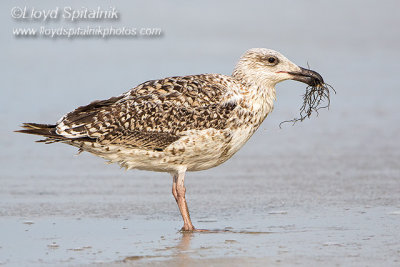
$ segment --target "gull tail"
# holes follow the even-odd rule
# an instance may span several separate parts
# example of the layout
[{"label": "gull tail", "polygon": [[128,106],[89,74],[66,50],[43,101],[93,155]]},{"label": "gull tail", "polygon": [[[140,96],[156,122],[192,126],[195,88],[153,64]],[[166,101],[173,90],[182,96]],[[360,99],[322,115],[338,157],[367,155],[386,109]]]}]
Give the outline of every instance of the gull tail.
[{"label": "gull tail", "polygon": [[57,134],[56,131],[56,125],[47,124],[27,123],[23,123],[22,128],[24,128],[25,129],[14,131],[16,132],[28,134],[38,135],[46,137],[46,138],[47,139],[35,141],[38,142],[43,142],[50,143],[67,140],[67,138]]}]

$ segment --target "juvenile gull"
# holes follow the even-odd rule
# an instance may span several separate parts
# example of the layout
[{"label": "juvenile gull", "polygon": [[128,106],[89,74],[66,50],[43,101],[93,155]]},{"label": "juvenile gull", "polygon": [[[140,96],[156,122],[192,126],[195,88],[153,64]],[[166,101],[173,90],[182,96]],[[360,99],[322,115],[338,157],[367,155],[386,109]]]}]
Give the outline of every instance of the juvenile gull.
[{"label": "juvenile gull", "polygon": [[196,171],[208,169],[219,165],[227,160],[241,148],[257,129],[272,109],[276,97],[275,86],[278,82],[290,79],[300,81],[312,86],[325,84],[322,78],[317,72],[299,67],[274,50],[262,48],[256,48],[246,51],[237,64],[231,76],[216,74],[207,74],[165,78],[145,82],[119,96],[100,101],[95,101],[86,106],[82,106],[67,114],[53,125],[47,124],[25,123],[19,132],[44,136],[46,139],[38,141],[47,143],[60,142],[78,147],[80,152],[86,151],[101,157],[112,163],[117,163],[128,169],[137,169],[171,173],[173,178],[172,191],[181,213],[184,223],[181,231],[196,231],[191,221],[185,197],[184,179],[186,171]]}]

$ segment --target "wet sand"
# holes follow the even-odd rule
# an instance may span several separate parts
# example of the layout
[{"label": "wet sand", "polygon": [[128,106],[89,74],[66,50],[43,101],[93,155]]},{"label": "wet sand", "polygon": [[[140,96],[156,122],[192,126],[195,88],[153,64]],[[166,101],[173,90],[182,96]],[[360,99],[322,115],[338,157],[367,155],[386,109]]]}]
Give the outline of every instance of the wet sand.
[{"label": "wet sand", "polygon": [[233,265],[292,264],[312,265],[321,264],[329,266],[346,264],[359,266],[372,265],[399,266],[399,236],[400,228],[398,224],[400,209],[363,207],[365,208],[328,209],[299,212],[298,209],[272,210],[263,216],[253,215],[227,219],[228,223],[215,218],[198,220],[197,224],[216,231],[208,233],[183,234],[177,232],[177,226],[180,222],[142,218],[118,219],[90,218],[76,219],[62,217],[38,218],[30,220],[11,218],[1,221],[0,225],[7,235],[2,237],[14,242],[2,246],[2,255],[6,256],[4,263],[15,265],[95,264],[113,265],[136,264],[155,264],[171,266],[187,266],[208,264],[227,266]]},{"label": "wet sand", "polygon": [[[263,216],[253,215],[251,219],[244,216],[237,218],[231,218],[225,222],[217,218],[197,220],[198,224],[209,229],[219,229],[214,232],[188,234],[176,233],[176,227],[180,222],[135,217],[128,219],[80,218],[75,219],[62,217],[40,218],[29,220],[10,218],[1,221],[1,227],[7,233],[4,237],[15,242],[2,248],[5,255],[14,256],[19,255],[19,260],[9,262],[16,265],[33,264],[108,264],[112,263],[117,266],[127,264],[153,264],[190,266],[194,264],[206,264],[229,265],[278,263],[287,264],[314,264],[335,265],[339,264],[366,265],[370,264],[377,265],[385,263],[385,266],[398,265],[398,240],[399,226],[392,228],[399,219],[400,209],[367,207],[362,209],[353,208],[339,209],[329,209],[301,212],[297,209],[272,210]],[[381,244],[386,244],[384,250]]]},{"label": "wet sand", "polygon": [[[59,145],[46,147],[51,150],[67,150],[56,155],[52,167],[44,169],[42,175],[37,174],[2,179],[0,211],[0,228],[2,232],[0,255],[1,262],[13,265],[81,264],[86,265],[144,265],[151,264],[172,266],[213,265],[221,266],[242,265],[306,265],[323,264],[328,266],[339,265],[371,266],[375,265],[398,266],[400,257],[400,172],[398,151],[374,149],[372,154],[366,150],[351,150],[338,154],[334,152],[328,155],[315,149],[312,156],[290,153],[289,147],[276,157],[266,151],[264,155],[257,154],[256,144],[266,134],[260,133],[250,143],[250,147],[224,165],[213,170],[187,174],[187,189],[189,206],[195,226],[213,231],[206,233],[183,234],[179,232],[182,222],[174,200],[170,192],[171,180],[169,175],[136,171],[125,172],[112,165],[106,167],[102,161],[88,154],[68,158],[69,148]],[[59,176],[53,172],[59,168],[65,168]],[[47,163],[37,159],[37,165],[44,167]]]}]

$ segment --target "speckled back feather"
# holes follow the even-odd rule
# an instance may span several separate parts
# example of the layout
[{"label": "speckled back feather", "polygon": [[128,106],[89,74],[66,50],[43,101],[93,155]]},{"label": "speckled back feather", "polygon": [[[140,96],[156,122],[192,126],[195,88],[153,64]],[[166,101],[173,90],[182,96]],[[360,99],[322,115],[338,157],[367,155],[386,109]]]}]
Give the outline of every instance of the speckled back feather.
[{"label": "speckled back feather", "polygon": [[185,131],[196,129],[200,130],[210,128],[225,129],[228,116],[236,106],[236,103],[223,103],[226,92],[223,75],[208,74],[179,77],[172,77],[159,80],[154,80],[143,83],[124,94],[118,97],[114,97],[103,101],[96,101],[86,106],[80,107],[64,116],[57,124],[56,134],[72,139],[88,137],[103,145],[116,144],[126,146],[160,151],[181,137]]}]

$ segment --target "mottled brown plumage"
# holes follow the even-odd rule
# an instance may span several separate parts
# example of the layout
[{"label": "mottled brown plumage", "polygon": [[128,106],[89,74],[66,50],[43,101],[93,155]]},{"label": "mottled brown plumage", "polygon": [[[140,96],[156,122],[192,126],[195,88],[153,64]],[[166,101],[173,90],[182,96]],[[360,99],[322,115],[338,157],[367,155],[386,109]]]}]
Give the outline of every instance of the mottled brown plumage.
[{"label": "mottled brown plumage", "polygon": [[[87,137],[100,144],[106,146],[112,144],[117,144],[122,146],[161,151],[181,137],[183,132],[190,130],[201,130],[210,128],[223,129],[227,127],[227,121],[232,110],[236,107],[236,103],[221,103],[227,90],[222,79],[217,75],[199,75],[180,77],[173,77],[145,82],[121,96],[111,98],[107,100],[93,102],[89,105],[80,107],[64,116],[56,127],[56,133],[61,136],[67,136],[71,138]],[[57,136],[53,136],[49,139],[57,140]]]},{"label": "mottled brown plumage", "polygon": [[288,79],[294,79],[311,84],[323,83],[322,77],[312,71],[302,69],[277,52],[266,49],[251,49],[244,54],[238,63],[232,76],[213,74],[194,75],[181,77],[173,77],[145,82],[119,96],[105,100],[93,102],[86,106],[82,106],[67,114],[54,125],[29,123],[23,125],[23,129],[18,132],[40,135],[46,137],[42,141],[47,143],[60,142],[78,147],[80,151],[87,151],[106,159],[111,163],[115,162],[128,169],[137,169],[168,172],[173,175],[173,194],[177,202],[184,221],[183,230],[193,231],[194,229],[190,219],[185,199],[184,176],[185,172],[203,170],[216,166],[226,161],[242,147],[257,129],[272,110],[275,97],[275,83]]}]

